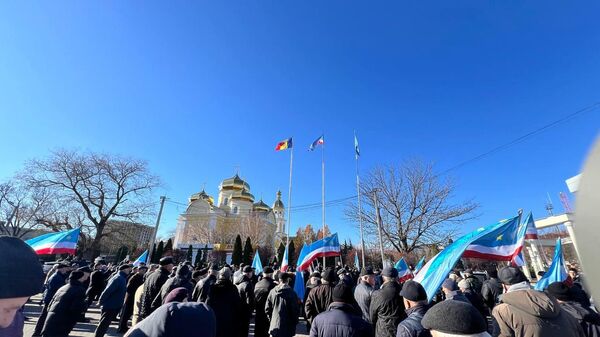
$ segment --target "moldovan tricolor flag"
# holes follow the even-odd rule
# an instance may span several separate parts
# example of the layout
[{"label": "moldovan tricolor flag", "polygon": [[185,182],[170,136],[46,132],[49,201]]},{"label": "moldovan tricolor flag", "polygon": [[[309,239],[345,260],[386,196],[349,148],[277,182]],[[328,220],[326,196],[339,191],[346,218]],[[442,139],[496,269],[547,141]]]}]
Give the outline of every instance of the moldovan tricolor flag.
[{"label": "moldovan tricolor flag", "polygon": [[535,239],[533,240],[538,239],[538,233],[533,218],[531,211],[524,222],[526,224],[527,228],[526,232],[525,237],[526,240]]},{"label": "moldovan tricolor flag", "polygon": [[401,258],[395,265],[395,267],[398,271],[398,277],[400,280],[400,282],[403,282],[413,277],[413,276],[410,269],[404,259],[405,258]]},{"label": "moldovan tricolor flag", "polygon": [[77,244],[80,232],[80,228],[76,228],[68,231],[47,234],[25,241],[25,242],[31,246],[38,255],[47,254],[75,254]]},{"label": "moldovan tricolor flag", "polygon": [[275,151],[280,151],[292,148],[292,138],[288,138],[278,143],[275,149]]}]

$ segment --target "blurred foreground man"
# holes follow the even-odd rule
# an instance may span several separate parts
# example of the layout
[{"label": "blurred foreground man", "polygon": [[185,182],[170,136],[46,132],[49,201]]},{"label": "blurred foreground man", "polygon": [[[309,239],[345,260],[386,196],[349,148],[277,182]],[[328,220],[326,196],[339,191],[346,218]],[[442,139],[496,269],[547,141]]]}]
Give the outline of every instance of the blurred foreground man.
[{"label": "blurred foreground man", "polygon": [[481,315],[473,305],[460,301],[449,300],[441,302],[435,305],[427,311],[422,320],[422,325],[425,329],[429,329],[432,337],[491,337],[487,330],[487,321]]},{"label": "blurred foreground man", "polygon": [[514,267],[505,267],[499,271],[498,275],[505,292],[502,296],[502,303],[497,305],[493,310],[492,314],[499,326],[499,337],[585,337],[583,330],[576,320],[560,308],[559,303],[553,298],[542,292],[531,289],[528,280],[520,270]]},{"label": "blurred foreground man", "polygon": [[0,257],[3,261],[0,264],[0,278],[1,282],[0,291],[0,337],[23,337],[24,316],[21,311],[22,306],[26,303],[29,297],[40,292],[44,281],[44,276],[41,265],[36,254],[29,245],[17,238],[1,236],[0,239]]}]

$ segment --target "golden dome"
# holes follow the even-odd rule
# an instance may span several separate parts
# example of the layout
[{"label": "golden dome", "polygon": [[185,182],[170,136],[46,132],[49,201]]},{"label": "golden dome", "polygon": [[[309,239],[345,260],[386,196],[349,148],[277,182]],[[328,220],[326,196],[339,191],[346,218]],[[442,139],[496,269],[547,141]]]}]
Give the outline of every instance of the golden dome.
[{"label": "golden dome", "polygon": [[281,199],[281,195],[282,195],[281,191],[278,191],[277,194],[277,198],[273,205],[272,209],[284,209],[284,205]]},{"label": "golden dome", "polygon": [[201,192],[193,194],[190,196],[189,201],[190,203],[196,200],[204,200],[208,202],[212,205],[214,201],[214,199],[210,196],[203,190]]},{"label": "golden dome", "polygon": [[253,204],[253,210],[257,211],[261,211],[270,212],[271,210],[271,209],[268,205],[264,203],[262,199],[258,202]]},{"label": "golden dome", "polygon": [[245,189],[237,190],[233,191],[230,198],[233,200],[234,199],[239,199],[246,200],[252,202],[254,202],[254,197],[249,191],[244,188]]},{"label": "golden dome", "polygon": [[220,186],[221,189],[225,189],[244,190],[244,189],[249,191],[251,189],[250,188],[249,184],[242,179],[236,174],[234,177],[223,180]]}]

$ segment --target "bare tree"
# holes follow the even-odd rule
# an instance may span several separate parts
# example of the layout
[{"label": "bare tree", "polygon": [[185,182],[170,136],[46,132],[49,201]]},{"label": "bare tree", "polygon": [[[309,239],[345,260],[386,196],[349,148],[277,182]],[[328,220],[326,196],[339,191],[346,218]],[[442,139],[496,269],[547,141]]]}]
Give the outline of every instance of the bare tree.
[{"label": "bare tree", "polygon": [[94,153],[61,150],[52,152],[49,158],[32,160],[27,163],[23,176],[31,187],[48,189],[62,202],[67,205],[75,205],[83,215],[86,223],[93,227],[93,240],[91,244],[91,251],[93,257],[99,253],[101,238],[111,233],[105,231],[108,220],[112,218],[136,222],[153,213],[155,204],[150,198],[152,190],[159,186],[159,179],[150,173],[145,162],[137,159]]},{"label": "bare tree", "polygon": [[[474,212],[479,205],[471,200],[457,203],[453,200],[456,186],[450,179],[439,177],[433,171],[433,166],[418,160],[410,160],[397,167],[377,167],[367,174],[361,183],[361,193],[363,194],[362,217],[367,238],[377,239],[377,224],[373,198],[373,194],[377,193],[381,210],[382,226],[382,236],[386,247],[394,249],[403,254],[407,254],[415,250],[431,245],[445,244],[457,230],[456,225],[460,224],[475,217]],[[347,217],[358,223],[359,215],[357,203],[348,206],[345,212]]]},{"label": "bare tree", "polygon": [[17,178],[0,184],[0,234],[12,236],[21,238],[36,228],[40,226],[39,220],[49,216],[54,213],[51,200],[51,194],[46,188],[29,188],[22,183]]}]

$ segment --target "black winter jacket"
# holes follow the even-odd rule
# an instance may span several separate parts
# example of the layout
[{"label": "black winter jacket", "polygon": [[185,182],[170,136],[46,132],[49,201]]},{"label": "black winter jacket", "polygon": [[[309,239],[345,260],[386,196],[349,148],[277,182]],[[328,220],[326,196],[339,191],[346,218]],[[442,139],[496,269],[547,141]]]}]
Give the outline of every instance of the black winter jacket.
[{"label": "black winter jacket", "polygon": [[402,286],[396,282],[387,282],[382,285],[380,289],[373,292],[370,305],[370,314],[371,322],[375,327],[375,335],[378,337],[394,337],[396,334],[397,326],[406,316],[405,310],[402,298],[399,294]]},{"label": "black winter jacket", "polygon": [[269,330],[269,334],[274,337],[291,337],[295,335],[296,330],[296,326],[298,322],[300,313],[299,300],[294,290],[288,284],[280,284],[270,291],[265,307],[265,311],[270,320]]},{"label": "black winter jacket", "polygon": [[239,319],[244,314],[241,301],[238,290],[234,284],[229,280],[224,280],[220,279],[211,288],[206,302],[213,310],[216,316],[217,328],[216,337],[240,337],[246,329],[243,321]]},{"label": "black winter jacket", "polygon": [[339,302],[332,302],[328,311],[319,314],[313,321],[310,332],[310,337],[369,337],[373,336],[372,326],[363,319],[360,314],[353,305]]},{"label": "black winter jacket", "polygon": [[332,296],[333,292],[334,284],[328,283],[330,284],[322,284],[312,289],[309,294],[306,300],[305,307],[305,314],[308,322],[312,324],[312,320],[319,314],[328,310],[329,305],[333,302]]},{"label": "black winter jacket", "polygon": [[199,302],[206,302],[212,285],[215,284],[217,279],[215,275],[210,275],[198,281],[198,282],[195,286],[192,295],[192,300]]},{"label": "black winter jacket", "polygon": [[247,314],[247,319],[250,319],[255,306],[254,287],[251,279],[244,275],[241,280],[237,284],[237,288],[239,292],[242,304],[242,308]]},{"label": "black winter jacket", "polygon": [[86,289],[82,283],[76,280],[69,280],[69,283],[60,288],[54,296],[49,306],[48,313],[42,332],[43,336],[68,336],[81,316],[82,316],[86,309]]},{"label": "black winter jacket", "polygon": [[560,302],[561,308],[575,318],[579,322],[583,329],[586,337],[600,337],[600,315],[596,313],[589,309],[584,308],[580,303],[573,301],[569,301],[565,302]]},{"label": "black winter jacket", "polygon": [[270,292],[276,285],[272,278],[264,278],[255,285],[254,290],[255,304],[256,308],[255,327],[255,337],[268,337],[269,320],[265,311],[265,305],[267,301],[268,296]]},{"label": "black winter jacket", "polygon": [[152,313],[149,317],[130,329],[124,337],[185,337],[214,337],[216,328],[214,314],[210,307],[203,303],[169,303],[160,307]]},{"label": "black winter jacket", "polygon": [[398,325],[396,337],[431,337],[431,335],[427,329],[424,329],[421,323],[422,320],[429,307],[427,304],[419,304],[416,306],[410,308],[406,310],[407,318],[405,319]]},{"label": "black winter jacket", "polygon": [[139,319],[142,320],[154,311],[157,308],[152,306],[153,302],[157,295],[159,295],[162,287],[167,280],[169,276],[169,272],[163,268],[159,268],[153,272],[150,276],[148,276],[144,283],[143,293],[141,298],[141,302],[139,315]]},{"label": "black winter jacket", "polygon": [[496,278],[491,278],[488,280],[484,281],[481,292],[482,298],[485,304],[491,311],[498,301],[499,297],[503,292],[503,288],[501,282]]}]

